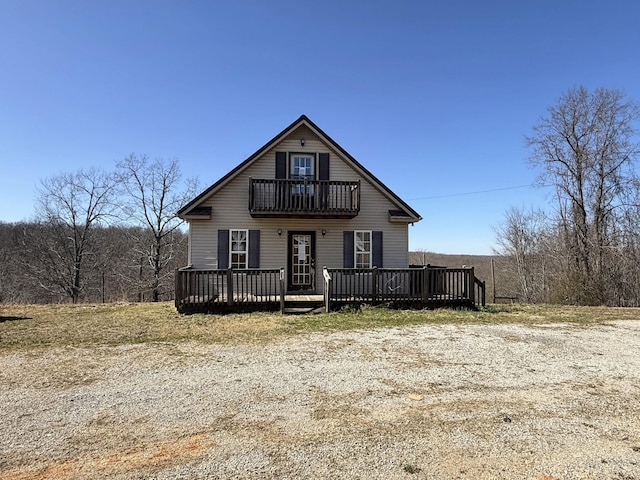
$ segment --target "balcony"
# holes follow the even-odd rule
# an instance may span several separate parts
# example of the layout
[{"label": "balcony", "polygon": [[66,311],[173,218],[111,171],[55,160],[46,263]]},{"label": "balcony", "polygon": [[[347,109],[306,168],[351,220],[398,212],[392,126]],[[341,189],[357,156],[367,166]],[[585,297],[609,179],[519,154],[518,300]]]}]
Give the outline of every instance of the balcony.
[{"label": "balcony", "polygon": [[294,217],[317,218],[352,218],[358,215],[360,206],[360,181],[296,180],[272,179],[250,179],[249,202],[249,210],[252,217]]}]

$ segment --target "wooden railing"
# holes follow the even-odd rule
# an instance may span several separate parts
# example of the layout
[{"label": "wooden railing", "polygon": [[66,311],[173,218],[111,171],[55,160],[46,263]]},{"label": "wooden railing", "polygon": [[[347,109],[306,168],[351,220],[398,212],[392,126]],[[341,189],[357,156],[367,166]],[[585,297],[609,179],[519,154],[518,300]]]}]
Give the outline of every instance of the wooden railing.
[{"label": "wooden railing", "polygon": [[334,269],[325,267],[323,271],[325,308],[328,312],[333,304],[377,304],[384,303],[411,304],[424,307],[446,305],[476,306],[485,305],[485,283],[477,279],[472,268],[433,268],[429,267],[401,269],[376,268],[368,269]]},{"label": "wooden railing", "polygon": [[213,311],[222,311],[227,308],[235,310],[264,308],[265,309],[279,309],[284,301],[284,269],[201,270],[185,268],[177,270],[175,274],[175,307],[181,313],[189,313]]},{"label": "wooden railing", "polygon": [[[430,267],[399,269],[383,268],[361,269],[336,269],[323,267],[324,293],[324,307],[327,312],[337,305],[356,304],[375,304],[390,303],[402,306],[431,307],[444,306],[464,306],[471,307],[485,305],[485,284],[475,277],[473,268],[434,268]],[[181,313],[269,310],[285,312],[285,269],[201,270],[185,268],[175,271],[175,307]]]},{"label": "wooden railing", "polygon": [[291,216],[348,218],[353,218],[359,213],[360,205],[360,181],[293,180],[273,179],[256,179],[250,178],[249,193],[249,210],[251,215],[255,217],[276,216],[284,215]]}]

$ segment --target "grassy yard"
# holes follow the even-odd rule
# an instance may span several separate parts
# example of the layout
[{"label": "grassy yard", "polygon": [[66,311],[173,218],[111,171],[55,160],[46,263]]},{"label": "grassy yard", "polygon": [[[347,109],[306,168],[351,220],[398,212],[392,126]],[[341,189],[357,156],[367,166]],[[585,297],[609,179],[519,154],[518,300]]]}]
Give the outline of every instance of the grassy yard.
[{"label": "grassy yard", "polygon": [[481,324],[514,323],[528,325],[547,323],[567,323],[581,325],[599,324],[611,320],[640,319],[640,308],[581,307],[538,305],[493,305],[479,311],[441,309],[430,311],[393,310],[384,308],[363,308],[362,312],[346,311],[337,313],[295,316],[284,316],[277,313],[264,313],[217,315],[179,315],[169,303],[59,305],[0,305],[0,350],[58,347],[84,347],[94,345],[119,345],[152,342],[170,342],[193,341],[204,343],[263,343],[272,341],[280,337],[309,332],[330,331],[422,324]]}]

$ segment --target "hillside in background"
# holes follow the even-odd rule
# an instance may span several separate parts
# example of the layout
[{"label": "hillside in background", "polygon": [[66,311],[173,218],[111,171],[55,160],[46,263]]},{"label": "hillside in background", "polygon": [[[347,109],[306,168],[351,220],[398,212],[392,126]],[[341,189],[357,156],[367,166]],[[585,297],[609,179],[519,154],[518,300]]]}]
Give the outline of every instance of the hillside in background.
[{"label": "hillside in background", "polygon": [[495,277],[496,295],[500,297],[517,297],[517,286],[515,282],[516,276],[512,274],[512,266],[508,258],[502,256],[480,255],[442,254],[431,252],[416,251],[418,252],[409,252],[409,265],[432,265],[452,268],[469,267],[474,267],[475,276],[480,280],[486,282],[486,299],[488,303],[493,302],[493,287],[491,263],[493,258]]}]

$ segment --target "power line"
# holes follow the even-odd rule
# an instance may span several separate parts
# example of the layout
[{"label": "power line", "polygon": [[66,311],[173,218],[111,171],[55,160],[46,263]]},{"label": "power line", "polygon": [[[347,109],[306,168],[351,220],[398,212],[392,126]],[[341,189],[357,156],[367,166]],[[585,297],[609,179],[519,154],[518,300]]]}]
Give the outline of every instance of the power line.
[{"label": "power line", "polygon": [[544,185],[526,184],[528,185],[523,185],[482,190],[477,191],[446,194],[431,196],[414,198],[406,199],[409,201],[421,200],[442,198],[462,196],[472,195],[479,194],[501,191],[535,187],[545,187],[550,185]]}]

